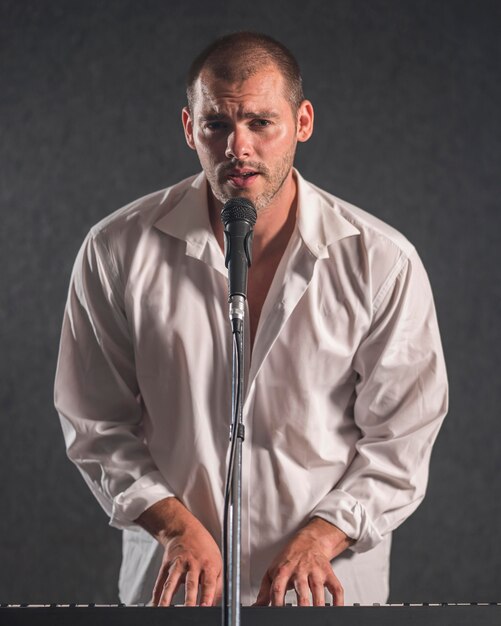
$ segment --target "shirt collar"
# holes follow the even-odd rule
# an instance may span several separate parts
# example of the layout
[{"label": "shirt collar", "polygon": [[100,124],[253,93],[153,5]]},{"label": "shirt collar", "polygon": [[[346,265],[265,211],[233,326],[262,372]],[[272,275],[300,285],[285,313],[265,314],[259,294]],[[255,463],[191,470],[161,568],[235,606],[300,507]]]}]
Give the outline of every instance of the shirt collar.
[{"label": "shirt collar", "polygon": [[[214,265],[223,261],[223,256],[213,232],[209,219],[206,175],[202,172],[195,177],[180,199],[170,211],[155,223],[156,227],[166,233],[186,242],[188,255],[199,259]],[[313,255],[318,258],[329,258],[329,245],[346,237],[360,234],[359,230],[340,213],[337,199],[308,182],[294,168],[298,189],[298,210],[297,229],[303,241]]]},{"label": "shirt collar", "polygon": [[358,229],[340,213],[339,206],[336,198],[304,180],[297,170],[294,169],[298,187],[298,212],[297,225],[299,233],[303,241],[313,255],[318,258],[329,258],[329,245],[346,237],[361,234]]},{"label": "shirt collar", "polygon": [[205,174],[202,172],[193,178],[181,197],[175,203],[173,208],[155,223],[155,227],[167,234],[186,242],[186,254],[224,271],[224,257],[215,237],[209,218],[206,179]]}]

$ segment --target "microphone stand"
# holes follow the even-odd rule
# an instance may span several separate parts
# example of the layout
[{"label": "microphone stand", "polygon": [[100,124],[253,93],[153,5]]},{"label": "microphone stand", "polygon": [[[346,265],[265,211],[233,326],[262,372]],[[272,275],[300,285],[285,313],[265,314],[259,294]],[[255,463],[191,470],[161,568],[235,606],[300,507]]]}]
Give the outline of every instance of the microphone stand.
[{"label": "microphone stand", "polygon": [[229,293],[229,316],[231,324],[233,348],[232,367],[230,450],[224,502],[222,549],[223,563],[223,573],[222,622],[223,626],[241,626],[241,521],[242,445],[245,435],[243,420],[244,374],[244,322],[246,309],[247,279],[248,268],[251,264],[251,252],[253,229],[257,215],[254,205],[246,198],[232,198],[224,206],[220,216],[224,224],[225,246],[225,264],[228,269]]},{"label": "microphone stand", "polygon": [[231,297],[230,308],[230,319],[232,324],[233,346],[232,373],[232,421],[230,433],[230,465],[228,485],[230,490],[229,497],[229,510],[225,511],[226,521],[228,525],[228,535],[223,537],[223,559],[225,563],[225,577],[223,595],[223,626],[240,626],[241,622],[241,495],[242,469],[242,446],[245,435],[245,428],[243,422],[244,359],[244,338],[243,334],[245,309],[245,297],[238,295]]}]

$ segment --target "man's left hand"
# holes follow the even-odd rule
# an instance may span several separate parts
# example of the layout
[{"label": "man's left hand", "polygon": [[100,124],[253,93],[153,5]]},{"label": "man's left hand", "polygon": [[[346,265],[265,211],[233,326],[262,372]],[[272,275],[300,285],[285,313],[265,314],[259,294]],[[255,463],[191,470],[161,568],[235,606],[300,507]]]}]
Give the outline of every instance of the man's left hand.
[{"label": "man's left hand", "polygon": [[325,606],[325,587],[332,593],[334,604],[340,606],[344,604],[344,592],[341,584],[333,572],[330,561],[352,544],[353,540],[335,526],[320,518],[314,518],[298,532],[272,563],[263,577],[257,599],[255,604],[259,606],[283,606],[286,592],[292,588],[296,591],[298,606],[310,606],[310,593],[315,606]]}]

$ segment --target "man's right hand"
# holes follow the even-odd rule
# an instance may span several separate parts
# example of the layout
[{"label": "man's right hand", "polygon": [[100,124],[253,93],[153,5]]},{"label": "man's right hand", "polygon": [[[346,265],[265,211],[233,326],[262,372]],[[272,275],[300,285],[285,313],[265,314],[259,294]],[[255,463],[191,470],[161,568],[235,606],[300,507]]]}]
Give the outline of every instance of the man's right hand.
[{"label": "man's right hand", "polygon": [[152,603],[156,606],[170,606],[173,597],[181,585],[185,585],[185,606],[211,606],[217,603],[222,594],[222,560],[219,548],[213,538],[196,517],[188,511],[180,501],[175,498],[167,498],[156,503],[149,508],[135,521],[154,536],[165,548],[162,562],[153,591]]}]

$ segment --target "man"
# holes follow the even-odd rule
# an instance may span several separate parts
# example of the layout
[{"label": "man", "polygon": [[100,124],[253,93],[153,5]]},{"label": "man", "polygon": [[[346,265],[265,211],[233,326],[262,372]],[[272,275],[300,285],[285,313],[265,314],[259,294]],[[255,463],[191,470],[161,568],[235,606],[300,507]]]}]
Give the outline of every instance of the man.
[{"label": "man", "polygon": [[385,602],[388,594],[388,568],[391,533],[418,505],[424,496],[431,447],[447,408],[446,376],[430,288],[418,254],[404,237],[375,218],[304,181],[292,165],[297,143],[308,140],[313,130],[313,105],[303,96],[298,66],[289,51],[268,36],[239,32],[216,41],[193,62],[188,79],[188,105],[181,113],[187,144],[197,152],[204,173],[142,199],[114,213],[91,230],[76,260],[63,326],[55,396],[69,453],[115,526],[124,529],[124,553],[120,581],[121,601],[209,605],[219,602],[222,580],[220,542],[230,400],[231,335],[227,318],[227,286],[223,255],[223,228],[218,217],[223,203],[236,195],[251,199],[258,211],[248,289],[248,368],[244,405],[246,432],[243,454],[242,602],[278,605],[295,599],[299,605],[324,605],[326,594],[335,604]]}]

